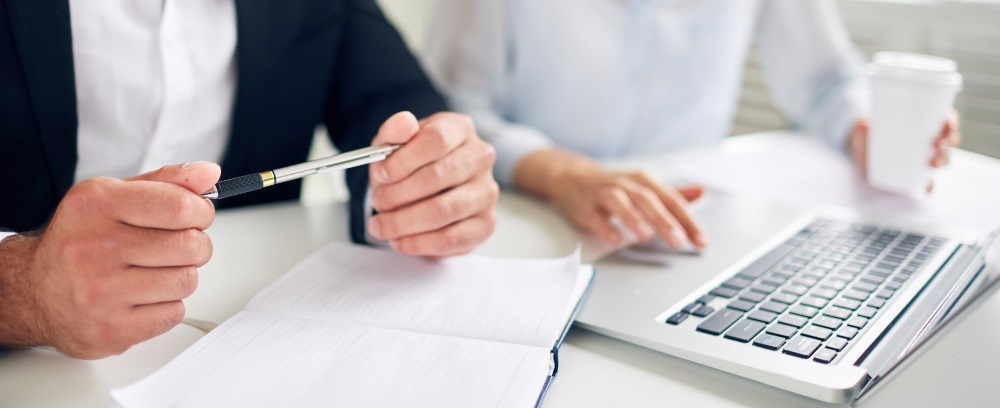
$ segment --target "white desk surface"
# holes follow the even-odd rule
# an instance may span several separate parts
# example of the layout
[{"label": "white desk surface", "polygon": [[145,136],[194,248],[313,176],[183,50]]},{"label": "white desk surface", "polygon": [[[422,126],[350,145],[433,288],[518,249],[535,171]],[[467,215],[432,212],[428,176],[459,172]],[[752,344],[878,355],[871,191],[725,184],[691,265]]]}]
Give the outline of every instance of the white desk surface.
[{"label": "white desk surface", "polygon": [[[826,406],[819,402],[594,333],[573,328],[560,352],[560,371],[542,406],[549,407],[661,406],[774,407]],[[777,133],[731,138],[718,148],[670,157],[678,166],[665,169],[663,159],[631,162],[657,174],[691,180],[701,179],[692,172],[707,164],[725,166],[701,181],[716,187],[739,191],[727,182],[727,176],[741,186],[743,177],[766,177],[764,184],[790,190],[809,191],[810,179],[774,166],[754,166],[756,174],[738,163],[757,154],[801,148],[824,157],[824,169],[812,169],[842,192],[824,197],[767,192],[767,188],[736,192],[767,194],[785,201],[847,205],[878,211],[878,207],[922,219],[974,213],[974,219],[996,221],[981,209],[985,198],[989,208],[1000,208],[1000,161],[957,151],[950,169],[937,175],[939,196],[914,201],[882,197],[871,201],[872,194],[836,154],[826,154],[801,139]],[[201,269],[199,290],[186,301],[188,317],[220,322],[240,310],[250,297],[308,254],[329,241],[347,241],[347,211],[344,203],[307,207],[296,204],[280,204],[220,212],[210,232],[215,248],[213,260]],[[161,336],[136,346],[122,355],[91,362],[71,359],[50,350],[35,349],[0,352],[0,407],[108,407],[113,404],[107,390],[133,382],[151,373],[198,340],[203,333],[183,324]],[[1000,298],[996,295],[970,313],[861,406],[871,407],[944,406],[997,406],[993,391],[1000,384]],[[504,192],[499,202],[497,232],[476,252],[496,256],[545,257],[569,253],[580,236],[546,206],[530,198]],[[982,181],[977,176],[994,183],[968,189],[969,183]],[[590,256],[607,249],[590,246]]]}]

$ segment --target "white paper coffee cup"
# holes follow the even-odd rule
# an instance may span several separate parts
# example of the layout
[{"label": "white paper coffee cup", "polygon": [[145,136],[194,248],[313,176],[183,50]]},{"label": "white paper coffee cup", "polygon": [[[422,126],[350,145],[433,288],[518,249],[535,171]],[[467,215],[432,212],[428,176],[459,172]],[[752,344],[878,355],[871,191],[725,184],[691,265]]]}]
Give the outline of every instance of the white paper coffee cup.
[{"label": "white paper coffee cup", "polygon": [[957,71],[955,62],[949,59],[919,54],[895,52],[881,52],[875,54],[872,62],[867,65],[867,73],[871,83],[872,103],[867,153],[868,180],[871,185],[879,189],[903,194],[918,195],[925,191],[930,173],[929,164],[933,154],[933,141],[939,135],[955,96],[962,86],[962,77]]}]

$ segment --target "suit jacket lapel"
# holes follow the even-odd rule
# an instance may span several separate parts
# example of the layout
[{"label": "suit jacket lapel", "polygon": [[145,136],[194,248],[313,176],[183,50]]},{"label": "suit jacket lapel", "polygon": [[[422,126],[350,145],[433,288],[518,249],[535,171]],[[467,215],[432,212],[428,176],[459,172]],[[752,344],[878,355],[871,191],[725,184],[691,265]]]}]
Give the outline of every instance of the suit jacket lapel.
[{"label": "suit jacket lapel", "polygon": [[22,70],[25,76],[35,115],[35,121],[41,135],[47,155],[48,164],[55,178],[54,185],[59,197],[72,185],[77,157],[77,117],[70,12],[68,0],[7,0],[10,22]]}]

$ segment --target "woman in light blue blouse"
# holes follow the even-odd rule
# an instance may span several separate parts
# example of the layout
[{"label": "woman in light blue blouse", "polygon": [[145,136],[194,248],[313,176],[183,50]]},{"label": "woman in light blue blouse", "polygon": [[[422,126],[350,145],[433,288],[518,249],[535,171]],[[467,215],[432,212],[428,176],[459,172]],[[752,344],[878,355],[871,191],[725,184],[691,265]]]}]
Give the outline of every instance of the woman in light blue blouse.
[{"label": "woman in light blue blouse", "polygon": [[[699,247],[708,244],[704,233],[685,206],[702,193],[701,187],[674,188],[660,184],[641,173],[620,173],[603,169],[589,158],[609,158],[717,143],[730,132],[748,50],[755,46],[772,98],[793,128],[820,139],[833,148],[851,152],[860,166],[864,162],[868,89],[861,71],[862,62],[849,40],[832,0],[441,0],[424,55],[425,66],[456,109],[472,115],[482,136],[495,145],[498,155],[494,174],[503,186],[517,188],[548,199],[575,224],[616,244],[623,239],[609,219],[615,214],[643,241],[657,235],[675,247],[689,240]],[[931,165],[940,166],[947,163],[947,146],[957,142],[957,119],[951,118],[942,130]]]}]

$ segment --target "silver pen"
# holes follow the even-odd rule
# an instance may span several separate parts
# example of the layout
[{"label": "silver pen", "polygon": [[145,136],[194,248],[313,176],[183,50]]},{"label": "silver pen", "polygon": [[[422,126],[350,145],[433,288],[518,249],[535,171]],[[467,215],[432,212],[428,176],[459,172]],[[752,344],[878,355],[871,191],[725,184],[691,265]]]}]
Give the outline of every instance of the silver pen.
[{"label": "silver pen", "polygon": [[212,190],[205,192],[200,196],[211,199],[219,199],[262,189],[276,184],[330,171],[355,167],[383,160],[401,145],[382,145],[369,147],[286,167],[219,181]]}]

